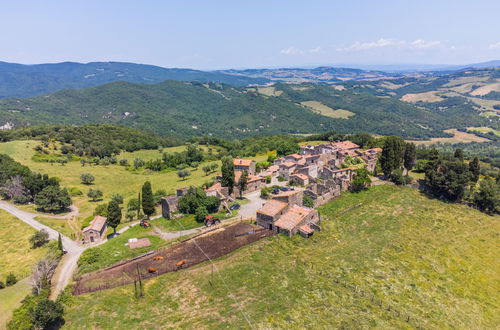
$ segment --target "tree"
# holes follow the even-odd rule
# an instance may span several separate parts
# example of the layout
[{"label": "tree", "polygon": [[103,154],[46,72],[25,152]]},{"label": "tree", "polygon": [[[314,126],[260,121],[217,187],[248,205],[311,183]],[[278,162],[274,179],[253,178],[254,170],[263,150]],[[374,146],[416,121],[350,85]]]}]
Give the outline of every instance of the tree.
[{"label": "tree", "polygon": [[206,165],[202,167],[203,172],[205,172],[205,175],[208,176],[208,175],[211,171],[211,169],[210,165]]},{"label": "tree", "polygon": [[237,184],[240,193],[240,197],[242,197],[244,190],[246,190],[248,182],[248,172],[246,171],[244,171],[241,176]]},{"label": "tree", "polygon": [[459,148],[457,148],[454,153],[454,158],[456,158],[462,161],[464,160],[464,157],[463,150]]},{"label": "tree", "polygon": [[38,295],[45,289],[50,288],[50,280],[52,277],[58,264],[58,257],[53,254],[49,254],[49,255],[38,262],[36,264],[33,268],[31,276],[32,289],[34,294]]},{"label": "tree", "polygon": [[403,161],[406,145],[405,141],[399,137],[395,136],[388,136],[385,140],[383,149],[381,155],[380,159],[382,170],[385,176],[388,177],[395,169],[399,169],[403,165]]},{"label": "tree", "polygon": [[480,210],[490,214],[500,213],[500,185],[493,180],[486,178],[480,182],[479,190],[474,194],[474,202]]},{"label": "tree", "polygon": [[142,189],[142,206],[144,214],[146,215],[148,219],[154,213],[155,209],[154,197],[153,194],[150,182],[148,181],[147,181],[143,184]]},{"label": "tree", "polygon": [[36,233],[32,235],[29,240],[32,245],[33,249],[34,248],[40,247],[47,243],[49,238],[49,234],[43,229],[39,230],[41,231],[34,232]]},{"label": "tree", "polygon": [[195,217],[196,221],[200,222],[204,222],[204,221],[207,215],[208,217],[208,212],[205,206],[200,206],[196,209],[195,213]]},{"label": "tree", "polygon": [[80,176],[81,182],[82,184],[89,185],[93,184],[93,183],[95,179],[93,175],[89,173],[82,173]]},{"label": "tree", "polygon": [[416,163],[416,147],[414,143],[406,143],[404,157],[404,166],[407,171],[407,173],[412,170]]},{"label": "tree", "polygon": [[211,165],[210,163],[210,168],[212,172],[216,171],[219,167],[220,166],[216,163],[212,163]]},{"label": "tree", "polygon": [[63,210],[69,207],[72,203],[71,199],[67,190],[54,185],[49,185],[44,188],[35,196],[34,201],[37,205],[40,210],[47,212],[54,212],[58,211]]},{"label": "tree", "polygon": [[354,179],[352,183],[352,189],[354,192],[358,192],[365,189],[371,184],[371,180],[369,176],[369,171],[365,168],[360,168],[355,171],[355,175]]},{"label": "tree", "polygon": [[64,250],[62,240],[61,234],[59,232],[58,237],[58,245],[57,247],[59,251],[63,252]]},{"label": "tree", "polygon": [[48,329],[52,327],[57,323],[62,322],[63,314],[64,310],[62,305],[58,302],[54,302],[46,298],[39,302],[33,310],[31,314],[33,321],[33,325],[35,329]]},{"label": "tree", "polygon": [[111,200],[108,205],[107,212],[108,210],[107,223],[108,225],[113,228],[114,232],[115,234],[116,232],[116,227],[120,224],[122,216],[121,209],[117,201],[115,200]]},{"label": "tree", "polygon": [[224,157],[222,160],[222,176],[221,185],[225,187],[228,187],[229,193],[230,194],[232,194],[234,186],[235,181],[234,170],[234,166],[233,159],[230,157]]},{"label": "tree", "polygon": [[11,286],[17,283],[17,279],[16,277],[13,273],[9,273],[6,278],[6,286]]},{"label": "tree", "polygon": [[314,207],[314,200],[308,195],[304,194],[303,199],[303,205],[307,207],[312,208]]},{"label": "tree", "polygon": [[114,194],[111,196],[111,200],[112,200],[116,201],[119,205],[123,204],[124,201],[123,196],[122,196],[119,194]]},{"label": "tree", "polygon": [[88,190],[87,196],[90,198],[95,202],[96,201],[102,199],[103,195],[103,192],[101,190],[97,189],[92,189],[92,188]]},{"label": "tree", "polygon": [[470,179],[469,171],[467,166],[464,162],[457,159],[451,161],[439,159],[438,160],[430,162],[425,174],[425,183],[430,192],[438,196],[454,201],[460,201],[464,195],[466,186]]},{"label": "tree", "polygon": [[16,199],[25,196],[26,190],[23,183],[23,178],[19,175],[14,175],[16,176],[12,176],[9,180],[8,179],[4,186],[1,190],[5,196],[9,199]]},{"label": "tree", "polygon": [[178,177],[182,179],[182,180],[186,180],[184,179],[192,174],[191,173],[189,170],[183,169],[177,172]]},{"label": "tree", "polygon": [[480,175],[480,166],[478,157],[475,157],[469,164],[469,169],[471,177],[471,181],[474,183],[477,183],[479,179]]}]

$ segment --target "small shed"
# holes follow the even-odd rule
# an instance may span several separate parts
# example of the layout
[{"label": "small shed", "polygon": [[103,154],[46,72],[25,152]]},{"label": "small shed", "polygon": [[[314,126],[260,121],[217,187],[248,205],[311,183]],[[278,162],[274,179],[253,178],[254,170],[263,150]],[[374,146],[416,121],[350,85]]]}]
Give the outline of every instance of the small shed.
[{"label": "small shed", "polygon": [[93,243],[101,241],[102,238],[106,232],[106,228],[107,228],[106,224],[107,218],[100,216],[95,216],[93,220],[90,222],[89,226],[84,228],[82,232],[83,234],[83,242],[86,244]]}]

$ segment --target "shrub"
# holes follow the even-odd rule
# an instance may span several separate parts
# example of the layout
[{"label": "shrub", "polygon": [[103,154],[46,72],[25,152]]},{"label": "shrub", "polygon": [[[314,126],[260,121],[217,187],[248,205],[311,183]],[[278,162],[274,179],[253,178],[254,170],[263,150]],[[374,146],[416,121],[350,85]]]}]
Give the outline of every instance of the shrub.
[{"label": "shrub", "polygon": [[208,214],[207,208],[204,206],[200,206],[196,209],[195,213],[195,217],[196,221],[200,222],[204,222],[205,219]]},{"label": "shrub", "polygon": [[271,189],[270,187],[264,187],[266,188],[262,188],[261,191],[260,197],[264,199],[268,199],[270,195]]},{"label": "shrub", "polygon": [[126,159],[122,159],[119,161],[119,165],[122,166],[128,166],[128,160]]},{"label": "shrub", "polygon": [[88,197],[92,199],[92,201],[96,201],[100,199],[102,199],[103,195],[102,191],[98,189],[90,189],[87,194]]},{"label": "shrub", "polygon": [[33,248],[41,247],[42,246],[48,242],[49,234],[43,229],[41,230],[36,232],[29,240],[32,245]]},{"label": "shrub", "polygon": [[5,286],[4,282],[0,281],[0,289],[4,289],[5,287]]},{"label": "shrub", "polygon": [[79,188],[75,187],[71,187],[70,186],[69,191],[70,196],[74,197],[77,196],[82,196],[83,194],[83,193]]},{"label": "shrub", "polygon": [[281,182],[285,181],[285,178],[281,176],[278,176],[277,179],[280,183]]},{"label": "shrub", "polygon": [[94,181],[95,179],[93,175],[89,173],[82,173],[80,176],[81,182],[82,184],[91,185]]},{"label": "shrub", "polygon": [[272,180],[272,177],[270,176],[266,176],[266,184],[270,184]]},{"label": "shrub", "polygon": [[107,215],[107,204],[99,204],[95,209],[93,213],[94,216],[98,216],[97,215],[106,217]]},{"label": "shrub", "polygon": [[58,302],[54,302],[48,299],[42,299],[36,306],[33,311],[31,315],[33,324],[35,329],[47,329],[52,328],[52,326],[62,321],[63,313],[63,306]]},{"label": "shrub", "polygon": [[303,201],[303,205],[307,207],[312,208],[314,207],[314,200],[309,196],[304,194]]},{"label": "shrub", "polygon": [[9,273],[6,278],[6,286],[11,286],[16,284],[17,283],[17,279],[15,275],[13,273]]}]

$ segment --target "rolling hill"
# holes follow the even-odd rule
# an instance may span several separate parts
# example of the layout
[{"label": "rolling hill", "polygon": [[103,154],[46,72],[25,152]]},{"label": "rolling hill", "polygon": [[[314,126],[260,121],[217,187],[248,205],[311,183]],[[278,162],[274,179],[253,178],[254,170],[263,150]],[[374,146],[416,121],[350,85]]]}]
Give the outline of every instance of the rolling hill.
[{"label": "rolling hill", "polygon": [[153,84],[168,80],[211,82],[219,82],[237,86],[245,86],[251,84],[263,84],[269,80],[263,78],[255,78],[243,76],[228,75],[221,72],[211,72],[188,69],[176,68],[170,69],[151,65],[117,62],[93,62],[84,64],[80,63],[68,62],[49,64],[25,65],[12,63],[0,62],[0,98],[17,97],[31,97],[70,88],[74,89],[95,86],[116,81],[126,81],[131,82]]},{"label": "rolling hill", "polygon": [[334,130],[344,133],[366,132],[384,135],[393,134],[415,139],[448,136],[443,130],[454,128],[477,127],[489,125],[491,120],[481,115],[472,105],[452,104],[445,110],[430,105],[426,107],[406,102],[395,97],[376,95],[367,87],[360,91],[357,85],[286,84],[278,83],[271,87],[236,87],[215,83],[204,84],[195,82],[166,81],[155,85],[117,82],[80,90],[65,90],[42,96],[25,99],[0,99],[0,124],[3,128],[39,124],[71,124],[104,123],[117,124],[157,133],[166,137],[186,138],[192,136],[209,135],[223,137],[240,137],[256,135],[305,134]]}]

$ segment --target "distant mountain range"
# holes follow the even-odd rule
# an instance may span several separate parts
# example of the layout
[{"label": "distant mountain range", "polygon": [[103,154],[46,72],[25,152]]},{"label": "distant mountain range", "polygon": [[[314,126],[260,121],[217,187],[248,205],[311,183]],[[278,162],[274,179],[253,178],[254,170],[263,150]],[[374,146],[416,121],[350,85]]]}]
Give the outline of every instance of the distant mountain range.
[{"label": "distant mountain range", "polygon": [[269,81],[264,78],[255,78],[243,76],[230,75],[219,72],[211,72],[178,68],[164,68],[156,66],[131,63],[115,62],[92,62],[87,64],[68,62],[49,64],[28,65],[0,62],[0,98],[17,97],[30,97],[54,92],[64,89],[77,89],[95,86],[116,81],[125,81],[138,83],[155,84],[167,80],[210,82],[218,82],[238,86],[244,86],[252,84],[264,84]]},{"label": "distant mountain range", "polygon": [[0,98],[23,97],[31,97],[51,93],[65,89],[78,89],[96,86],[116,81],[123,81],[147,84],[155,84],[168,80],[223,83],[234,86],[264,85],[276,82],[301,83],[309,82],[329,84],[353,80],[371,80],[392,79],[404,77],[420,77],[424,75],[438,75],[446,71],[452,72],[469,68],[480,68],[496,66],[500,66],[500,60],[461,66],[431,65],[382,65],[342,67],[324,66],[313,68],[287,68],[204,71],[180,68],[166,68],[150,65],[119,62],[93,62],[85,64],[70,62],[47,64],[28,65],[0,62]]}]

